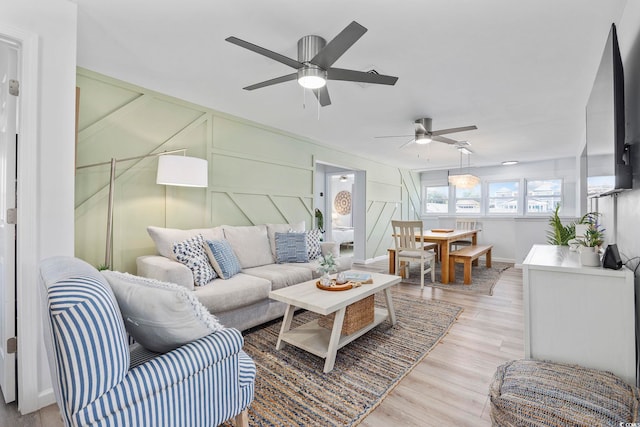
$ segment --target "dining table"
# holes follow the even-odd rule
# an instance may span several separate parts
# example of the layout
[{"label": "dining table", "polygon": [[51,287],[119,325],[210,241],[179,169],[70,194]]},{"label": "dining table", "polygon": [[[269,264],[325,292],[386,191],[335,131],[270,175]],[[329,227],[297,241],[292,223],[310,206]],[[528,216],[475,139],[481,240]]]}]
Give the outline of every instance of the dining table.
[{"label": "dining table", "polygon": [[[481,231],[480,229],[465,230],[457,229],[429,229],[423,231],[422,235],[416,233],[416,241],[421,241],[438,244],[438,250],[441,267],[441,283],[448,284],[450,279],[449,262],[450,244],[457,240],[471,239],[472,245],[477,245],[477,233]],[[395,250],[389,250],[389,274],[395,274]],[[476,260],[473,265],[477,264]]]}]

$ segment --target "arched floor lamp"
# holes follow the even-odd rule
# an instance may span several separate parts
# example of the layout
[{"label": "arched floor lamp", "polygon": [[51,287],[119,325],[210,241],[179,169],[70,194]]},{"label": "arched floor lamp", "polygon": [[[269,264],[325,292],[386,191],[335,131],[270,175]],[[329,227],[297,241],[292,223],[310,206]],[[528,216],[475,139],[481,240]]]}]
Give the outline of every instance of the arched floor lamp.
[{"label": "arched floor lamp", "polygon": [[[113,238],[112,227],[113,229],[113,208],[115,176],[116,168],[117,163],[142,159],[152,157],[158,157],[158,167],[156,181],[157,184],[165,185],[191,187],[208,187],[208,164],[207,160],[198,158],[185,156],[186,149],[178,149],[164,152],[119,159],[113,158],[109,161],[80,166],[75,169],[82,169],[106,165],[110,164],[110,176],[108,201],[107,224],[105,256],[105,267],[110,269],[112,261],[111,257]],[[182,156],[172,154],[183,152]]]}]

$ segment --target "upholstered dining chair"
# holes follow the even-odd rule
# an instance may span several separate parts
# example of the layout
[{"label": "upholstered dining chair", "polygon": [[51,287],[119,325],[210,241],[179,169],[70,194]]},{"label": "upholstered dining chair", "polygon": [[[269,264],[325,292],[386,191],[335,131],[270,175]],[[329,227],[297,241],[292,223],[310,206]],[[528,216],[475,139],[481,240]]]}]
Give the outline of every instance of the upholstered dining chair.
[{"label": "upholstered dining chair", "polygon": [[435,252],[429,248],[433,248],[433,244],[424,241],[423,225],[422,221],[406,221],[392,220],[392,224],[396,255],[395,258],[395,272],[399,273],[401,262],[405,263],[406,272],[404,276],[406,279],[409,275],[409,266],[411,262],[420,264],[420,271],[421,289],[424,288],[424,277],[427,273],[431,273],[431,281],[435,282]]},{"label": "upholstered dining chair", "polygon": [[242,351],[243,337],[236,329],[225,328],[162,354],[145,351],[131,354],[126,330],[117,301],[109,283],[94,267],[79,259],[71,257],[51,257],[40,263],[40,300],[43,310],[43,333],[56,400],[66,426],[216,426],[235,416],[235,425],[248,426],[248,418],[246,410],[253,399],[256,368],[251,358]]},{"label": "upholstered dining chair", "polygon": [[[472,218],[456,218],[455,229],[458,230],[473,230],[477,228],[477,220]],[[450,243],[450,250],[457,250],[461,246],[471,246],[472,244],[471,239],[460,239],[462,240],[457,240]]]}]

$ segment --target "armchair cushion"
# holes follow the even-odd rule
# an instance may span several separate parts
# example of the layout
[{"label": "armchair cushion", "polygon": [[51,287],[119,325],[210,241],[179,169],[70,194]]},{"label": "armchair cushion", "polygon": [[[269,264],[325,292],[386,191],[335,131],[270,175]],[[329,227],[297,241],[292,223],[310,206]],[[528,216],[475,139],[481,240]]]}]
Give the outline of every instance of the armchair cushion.
[{"label": "armchair cushion", "polygon": [[207,310],[198,300],[194,294],[181,286],[123,273],[110,271],[101,272],[111,286],[116,298],[125,322],[125,326],[130,335],[144,347],[152,351],[163,353],[171,350],[222,329],[222,325]]}]

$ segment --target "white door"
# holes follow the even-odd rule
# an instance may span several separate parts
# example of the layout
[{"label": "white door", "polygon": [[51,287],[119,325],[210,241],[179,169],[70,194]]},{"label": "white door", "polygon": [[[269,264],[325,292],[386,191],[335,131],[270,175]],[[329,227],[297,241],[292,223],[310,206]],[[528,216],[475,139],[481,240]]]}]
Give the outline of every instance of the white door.
[{"label": "white door", "polygon": [[16,126],[17,96],[10,93],[10,88],[17,79],[18,46],[0,39],[0,387],[6,403],[16,400],[16,354],[9,348],[15,345],[8,342],[16,335],[16,286],[15,275],[16,243],[16,227],[8,217],[7,210],[16,208],[16,145],[17,141]]}]

